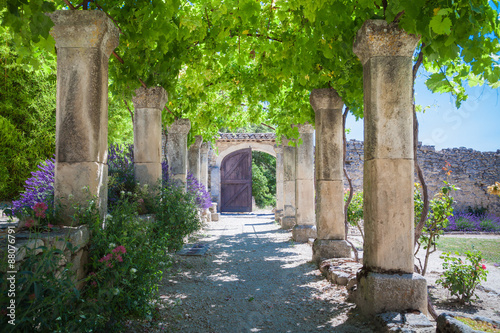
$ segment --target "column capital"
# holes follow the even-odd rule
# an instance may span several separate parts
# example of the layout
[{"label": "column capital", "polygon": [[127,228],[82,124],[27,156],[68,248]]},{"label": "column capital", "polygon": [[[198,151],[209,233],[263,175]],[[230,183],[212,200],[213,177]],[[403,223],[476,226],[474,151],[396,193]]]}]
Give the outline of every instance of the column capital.
[{"label": "column capital", "polygon": [[177,119],[172,124],[167,126],[167,132],[170,133],[181,133],[185,134],[189,133],[189,132],[191,128],[191,124],[189,119]]},{"label": "column capital", "polygon": [[277,145],[275,144],[273,148],[274,148],[274,150],[277,154],[281,154],[283,153],[283,149],[282,145]]},{"label": "column capital", "polygon": [[353,51],[359,58],[363,65],[372,57],[393,57],[397,56],[404,57],[411,57],[421,36],[409,34],[399,28],[396,23],[389,24],[384,20],[366,20],[357,33],[353,47]]},{"label": "column capital", "polygon": [[325,88],[323,89],[315,89],[311,91],[310,98],[310,103],[312,107],[315,112],[322,110],[343,109],[343,102],[341,98],[338,94],[337,91],[331,88]]},{"label": "column capital", "polygon": [[314,131],[314,127],[310,124],[307,121],[306,123],[297,125],[299,133],[302,134],[313,133]]},{"label": "column capital", "polygon": [[200,152],[203,154],[209,153],[208,152],[210,148],[210,142],[206,141],[201,144]]},{"label": "column capital", "polygon": [[59,10],[52,13],[47,14],[53,22],[54,26],[51,31],[51,35],[55,38],[57,48],[98,48],[108,57],[114,49],[118,46],[119,40],[119,30],[107,16],[104,12],[92,10],[85,11]]},{"label": "column capital", "polygon": [[153,108],[162,110],[167,102],[168,99],[168,95],[164,88],[160,86],[147,88],[141,87],[135,90],[135,96],[132,97],[132,101],[135,109],[142,108]]},{"label": "column capital", "polygon": [[196,135],[195,137],[195,141],[190,147],[190,148],[197,149],[199,150],[201,147],[203,141],[203,137],[200,135]]},{"label": "column capital", "polygon": [[297,140],[293,139],[289,139],[285,137],[283,137],[281,141],[282,141],[282,146],[285,147],[291,147],[295,148],[295,146],[290,145],[291,142],[295,142]]}]

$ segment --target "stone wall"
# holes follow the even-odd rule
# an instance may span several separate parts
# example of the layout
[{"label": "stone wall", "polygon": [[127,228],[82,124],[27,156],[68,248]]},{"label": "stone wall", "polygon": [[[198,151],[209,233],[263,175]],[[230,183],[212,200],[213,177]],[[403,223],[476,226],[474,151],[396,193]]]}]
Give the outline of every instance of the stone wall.
[{"label": "stone wall", "polygon": [[[448,179],[460,189],[453,194],[456,201],[455,209],[464,210],[468,207],[486,207],[489,212],[500,215],[500,197],[487,194],[487,186],[492,185],[496,181],[500,181],[500,150],[493,152],[482,152],[462,147],[436,151],[434,146],[419,145],[417,157],[424,174],[431,196],[435,194],[443,184],[447,177],[446,172],[443,168],[447,162],[451,164],[451,173]],[[350,140],[347,144],[347,153],[346,157],[347,171],[352,179],[355,192],[363,189],[363,168],[364,146],[362,141]],[[347,181],[344,179],[344,187],[348,187]]]},{"label": "stone wall", "polygon": [[[71,263],[71,269],[74,273],[74,282],[79,290],[83,286],[83,282],[76,283],[85,277],[87,273],[86,265],[88,261],[89,231],[86,225],[78,227],[66,227],[58,229],[50,233],[30,234],[26,231],[15,234],[15,246],[16,250],[15,255],[15,267],[17,271],[28,254],[33,250],[35,255],[41,255],[42,251],[41,247],[60,249],[63,253],[59,262],[59,272]],[[67,245],[69,241],[76,250],[75,252],[71,252]],[[7,249],[7,244],[1,244],[1,250]],[[4,238],[1,243],[7,240]]]}]

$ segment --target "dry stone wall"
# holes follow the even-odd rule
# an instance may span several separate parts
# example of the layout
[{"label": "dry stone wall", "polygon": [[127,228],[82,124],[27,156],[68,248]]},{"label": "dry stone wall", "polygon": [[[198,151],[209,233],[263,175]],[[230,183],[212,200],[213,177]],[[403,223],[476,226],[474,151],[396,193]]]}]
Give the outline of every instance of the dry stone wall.
[{"label": "dry stone wall", "polygon": [[[500,215],[500,197],[487,194],[487,186],[492,185],[496,181],[500,181],[500,150],[493,152],[482,152],[463,147],[446,149],[436,151],[434,146],[419,145],[417,157],[424,174],[431,196],[435,194],[443,184],[447,177],[446,172],[443,168],[447,162],[451,164],[450,168],[452,172],[448,177],[449,181],[461,189],[452,194],[456,201],[455,209],[464,210],[470,207],[474,208],[479,207],[487,208],[489,212]],[[347,144],[346,164],[348,173],[352,179],[355,191],[361,191],[363,186],[363,173],[364,145],[362,141],[350,140]],[[344,179],[344,187],[348,187],[347,181]]]}]

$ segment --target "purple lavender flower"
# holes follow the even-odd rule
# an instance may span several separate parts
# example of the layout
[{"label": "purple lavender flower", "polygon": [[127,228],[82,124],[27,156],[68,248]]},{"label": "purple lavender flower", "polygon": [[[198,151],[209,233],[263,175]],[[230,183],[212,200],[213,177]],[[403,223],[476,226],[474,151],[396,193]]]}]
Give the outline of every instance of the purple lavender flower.
[{"label": "purple lavender flower", "polygon": [[23,208],[32,208],[35,204],[43,202],[49,206],[54,193],[54,181],[55,159],[51,158],[44,161],[37,166],[38,170],[30,173],[33,176],[25,181],[25,192],[21,194],[19,199],[12,202],[13,207],[12,214],[18,214],[22,212]]},{"label": "purple lavender flower", "polygon": [[199,182],[195,176],[188,172],[187,179],[187,190],[195,195],[197,204],[200,208],[205,209],[210,207],[212,203],[211,202],[211,198],[205,186]]}]

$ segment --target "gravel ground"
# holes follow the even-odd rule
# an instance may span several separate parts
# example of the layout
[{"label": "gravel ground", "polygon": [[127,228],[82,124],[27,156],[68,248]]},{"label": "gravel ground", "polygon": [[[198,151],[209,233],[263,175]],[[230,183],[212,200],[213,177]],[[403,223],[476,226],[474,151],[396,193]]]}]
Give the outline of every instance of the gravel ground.
[{"label": "gravel ground", "polygon": [[177,332],[316,332],[322,331],[349,332],[372,332],[370,324],[363,322],[353,309],[355,304],[346,302],[346,289],[329,283],[321,275],[318,269],[311,262],[312,252],[311,245],[295,243],[290,240],[291,233],[280,229],[274,222],[274,216],[270,214],[248,214],[244,215],[223,215],[219,222],[210,222],[205,230],[205,234],[197,241],[211,244],[207,255],[202,257],[186,256],[175,256],[174,272],[165,279],[160,289],[163,298],[168,305],[162,312],[160,331]]}]

